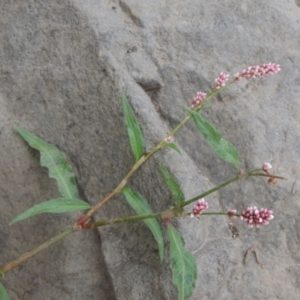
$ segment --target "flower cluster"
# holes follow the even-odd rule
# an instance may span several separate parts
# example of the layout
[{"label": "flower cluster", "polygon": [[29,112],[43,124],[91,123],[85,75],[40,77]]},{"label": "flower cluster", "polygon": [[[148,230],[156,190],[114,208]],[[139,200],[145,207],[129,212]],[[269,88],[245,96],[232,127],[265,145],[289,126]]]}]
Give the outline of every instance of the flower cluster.
[{"label": "flower cluster", "polygon": [[221,72],[218,77],[215,81],[215,89],[220,89],[221,87],[225,86],[226,82],[228,81],[229,75],[222,72]]},{"label": "flower cluster", "polygon": [[241,79],[242,78],[248,78],[246,79],[255,78],[259,78],[265,76],[272,75],[277,73],[280,71],[280,67],[278,64],[272,63],[265,63],[265,64],[253,66],[249,66],[248,68],[243,70],[241,73],[237,73],[235,76],[235,80],[237,81]]},{"label": "flower cluster", "polygon": [[[243,78],[248,78],[246,79],[255,78],[259,78],[265,76],[272,75],[277,73],[281,70],[279,64],[271,63],[265,63],[263,64],[254,66],[250,66],[246,69],[244,69],[241,73],[237,73],[234,77],[235,77],[235,81],[238,81]],[[221,72],[220,72],[219,76],[215,80],[215,89],[217,90],[224,86],[228,80],[229,76],[228,74]],[[203,102],[207,95],[206,93],[202,92],[198,92],[192,103],[190,107],[190,109],[194,110],[196,108]]]},{"label": "flower cluster", "polygon": [[194,205],[191,215],[189,216],[193,217],[191,218],[199,216],[201,214],[209,207],[207,202],[206,202],[203,197],[202,199],[198,200],[196,204]]},{"label": "flower cluster", "polygon": [[258,228],[261,225],[268,225],[270,220],[274,218],[272,209],[271,211],[265,208],[258,209],[256,206],[252,206],[254,207],[249,207],[244,211],[241,214],[240,218],[247,223],[250,227],[254,226]]},{"label": "flower cluster", "polygon": [[190,109],[194,109],[200,105],[204,100],[205,99],[207,94],[203,92],[198,92],[196,96],[193,100],[192,105],[191,104]]}]

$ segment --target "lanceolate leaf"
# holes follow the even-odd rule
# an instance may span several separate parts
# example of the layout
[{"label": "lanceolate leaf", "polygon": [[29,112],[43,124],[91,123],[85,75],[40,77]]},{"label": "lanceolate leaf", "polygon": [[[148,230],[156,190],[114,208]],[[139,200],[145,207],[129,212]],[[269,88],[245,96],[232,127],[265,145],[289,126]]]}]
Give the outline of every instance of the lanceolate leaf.
[{"label": "lanceolate leaf", "polygon": [[221,140],[221,133],[211,124],[206,120],[198,113],[192,110],[189,110],[190,114],[191,113],[194,120],[199,130],[204,136],[207,139],[213,140],[216,144],[217,143]]},{"label": "lanceolate leaf", "polygon": [[215,127],[206,120],[198,113],[192,110],[185,108],[191,114],[198,129],[204,136],[207,142],[215,153],[223,160],[232,164],[239,170],[239,157],[238,152],[234,146],[230,143],[221,137],[221,135]]},{"label": "lanceolate leaf", "polygon": [[0,300],[10,300],[9,296],[3,284],[0,282]]},{"label": "lanceolate leaf", "polygon": [[219,145],[215,147],[215,151],[217,155],[225,161],[226,161],[232,164],[238,169],[239,169],[239,155],[237,150],[231,143],[226,140],[222,138],[221,139]]},{"label": "lanceolate leaf", "polygon": [[144,148],[142,133],[139,126],[137,122],[134,114],[131,108],[125,95],[121,93],[125,122],[130,142],[133,153],[135,158],[135,162],[136,162],[140,159],[143,154]]},{"label": "lanceolate leaf", "polygon": [[36,150],[40,151],[40,161],[41,165],[47,167],[49,170],[49,177],[56,179],[58,185],[58,189],[61,194],[64,198],[78,198],[78,193],[73,171],[71,167],[67,161],[65,154],[59,151],[55,146],[44,141],[40,138],[29,132],[19,127],[15,127],[15,129],[30,146]]},{"label": "lanceolate leaf", "polygon": [[37,214],[46,213],[57,213],[72,212],[85,210],[90,208],[91,206],[87,203],[81,200],[73,198],[59,198],[57,199],[53,199],[36,205],[22,213],[13,219],[10,224],[16,223],[17,222],[31,217]]},{"label": "lanceolate leaf", "polygon": [[[153,213],[151,208],[147,202],[139,193],[135,192],[133,192],[130,188],[126,187],[123,190],[123,192],[129,205],[140,215],[147,214],[151,214]],[[158,245],[159,251],[160,261],[162,262],[163,261],[164,253],[164,243],[162,233],[159,224],[156,219],[152,218],[151,219],[147,219],[143,220],[151,231]]]},{"label": "lanceolate leaf", "polygon": [[172,225],[168,225],[167,231],[167,235],[170,242],[171,270],[172,268],[172,282],[176,285],[178,289],[179,295],[178,299],[182,300],[192,295],[194,289],[197,276],[197,267],[196,262],[192,254],[187,251],[184,247],[184,241],[179,233]]},{"label": "lanceolate leaf", "polygon": [[174,176],[163,167],[160,167],[160,171],[163,177],[166,184],[167,184],[168,188],[172,195],[175,203],[176,207],[180,207],[185,201],[184,195],[181,189],[179,184]]},{"label": "lanceolate leaf", "polygon": [[0,270],[0,274],[2,277],[3,279],[5,277],[5,273],[1,268]]}]

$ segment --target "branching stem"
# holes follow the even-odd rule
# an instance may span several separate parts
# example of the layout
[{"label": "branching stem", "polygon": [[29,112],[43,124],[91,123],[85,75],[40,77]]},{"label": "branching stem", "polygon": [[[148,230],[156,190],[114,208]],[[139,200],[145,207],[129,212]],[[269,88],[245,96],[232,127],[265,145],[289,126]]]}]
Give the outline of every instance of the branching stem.
[{"label": "branching stem", "polygon": [[[22,255],[18,258],[12,261],[7,264],[0,267],[3,272],[6,273],[12,270],[12,269],[25,262],[43,250],[46,249],[53,244],[73,233],[77,231],[92,229],[98,227],[122,223],[129,222],[134,222],[152,218],[161,218],[184,217],[190,214],[186,212],[179,212],[177,207],[172,209],[165,211],[157,213],[142,215],[138,215],[121,218],[110,220],[105,220],[89,223],[82,223],[82,226],[75,225],[71,228],[61,233],[42,244],[36,248]],[[240,179],[246,178],[252,176],[258,176],[269,177],[286,180],[286,178],[278,176],[268,174],[260,172],[262,169],[256,169],[246,173],[236,176],[228,180],[214,188],[191,199],[186,201],[183,206],[185,206],[194,202],[201,198],[202,198]],[[203,213],[200,215],[228,215],[228,212],[208,212],[207,213]],[[107,201],[111,198],[111,194],[101,202]],[[148,154],[149,156],[156,152],[154,151]],[[143,162],[141,159],[137,164],[141,161],[142,164]]]},{"label": "branching stem", "polygon": [[[143,163],[147,161],[152,155],[165,146],[165,139],[156,146],[147,154],[143,156],[136,162],[132,168],[127,174],[121,181],[116,188],[100,201],[92,208],[79,220],[77,221],[76,225],[83,228],[87,222],[93,215],[97,211],[107,202],[115,195],[121,191],[126,185],[129,179],[135,172],[135,171],[139,169]],[[213,97],[217,95],[221,91],[233,83],[235,81],[231,81],[221,88],[213,91],[208,94],[203,102],[195,111],[199,111],[203,106],[207,102]],[[188,114],[167,136],[167,138],[172,136],[191,118],[191,114]]]}]

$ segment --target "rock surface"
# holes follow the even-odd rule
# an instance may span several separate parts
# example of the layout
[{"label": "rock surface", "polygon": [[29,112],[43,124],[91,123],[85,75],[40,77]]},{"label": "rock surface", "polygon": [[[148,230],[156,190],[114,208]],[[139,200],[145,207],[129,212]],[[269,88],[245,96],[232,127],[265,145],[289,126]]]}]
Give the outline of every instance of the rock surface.
[{"label": "rock surface", "polygon": [[[181,220],[175,223],[185,238],[187,247],[194,255],[198,264],[198,279],[194,294],[190,299],[299,299],[300,287],[299,156],[300,150],[299,95],[300,54],[299,1],[261,1],[213,0],[203,4],[198,1],[147,1],[127,0],[46,1],[17,0],[0,2],[0,62],[0,152],[0,265],[4,264],[42,243],[75,222],[78,214],[56,215],[40,215],[12,226],[7,225],[13,217],[35,204],[59,196],[55,183],[39,165],[39,154],[27,146],[13,130],[15,125],[28,129],[65,152],[74,168],[82,199],[94,204],[110,192],[129,170],[133,161],[124,124],[119,94],[125,92],[141,124],[148,152],[185,116],[182,106],[189,106],[197,91],[209,92],[220,70],[233,75],[247,66],[272,61],[280,64],[282,70],[277,76],[241,82],[230,87],[212,101],[212,107],[202,114],[219,129],[224,137],[236,146],[240,154],[242,169],[249,170],[261,166],[266,160],[272,164],[275,173],[289,178],[275,187],[267,184],[266,180],[252,179],[238,182],[207,198],[212,211],[235,208],[239,211],[251,205],[273,209],[275,217],[269,226],[251,230],[236,220],[241,236],[233,240],[225,217]],[[137,299],[177,299],[177,291],[171,281],[168,259],[160,266],[157,247],[144,223],[136,223],[123,226],[117,225],[75,234],[38,255],[33,259],[9,273],[3,281],[12,299],[115,299],[120,300]],[[158,165],[164,165],[178,178],[188,199],[236,175],[234,168],[218,159],[212,152],[191,122],[174,137],[184,153],[180,156],[169,149],[151,159],[130,182],[130,186],[145,196],[155,211],[169,208],[173,204],[158,172]],[[120,195],[110,202],[97,215],[97,219],[118,217],[134,214]],[[256,250],[251,252],[245,264],[244,257],[249,249]]]}]

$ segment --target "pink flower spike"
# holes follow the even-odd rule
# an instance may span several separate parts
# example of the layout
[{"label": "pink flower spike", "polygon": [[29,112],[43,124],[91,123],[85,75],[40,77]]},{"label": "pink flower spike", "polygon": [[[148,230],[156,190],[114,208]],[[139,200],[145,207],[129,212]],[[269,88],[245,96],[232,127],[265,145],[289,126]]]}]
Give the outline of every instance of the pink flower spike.
[{"label": "pink flower spike", "polygon": [[253,207],[249,207],[244,211],[241,214],[240,218],[244,221],[251,227],[255,226],[255,227],[259,228],[260,225],[268,225],[270,220],[274,219],[273,212],[274,211],[264,208],[259,209],[255,206]]},{"label": "pink flower spike", "polygon": [[272,167],[273,166],[269,163],[267,162],[265,162],[262,167],[262,170],[267,171],[271,169]]},{"label": "pink flower spike", "polygon": [[264,76],[273,75],[277,73],[281,70],[279,64],[271,63],[265,63],[265,64],[253,66],[249,66],[248,68],[243,70],[241,73],[237,73],[235,76],[235,80],[237,81],[241,79],[242,78],[248,78],[246,79],[255,78],[259,78]]},{"label": "pink flower spike", "polygon": [[198,200],[196,204],[194,205],[191,215],[189,216],[193,217],[191,218],[199,216],[201,214],[209,207],[207,202],[206,202],[204,198],[203,198],[199,200]]},{"label": "pink flower spike", "polygon": [[215,81],[215,89],[220,89],[221,87],[225,86],[226,82],[228,81],[229,75],[222,72],[221,72],[218,77]]},{"label": "pink flower spike", "polygon": [[199,106],[204,100],[205,99],[207,94],[203,92],[198,92],[196,96],[193,100],[192,105],[191,104],[190,109],[192,109],[192,110]]}]

